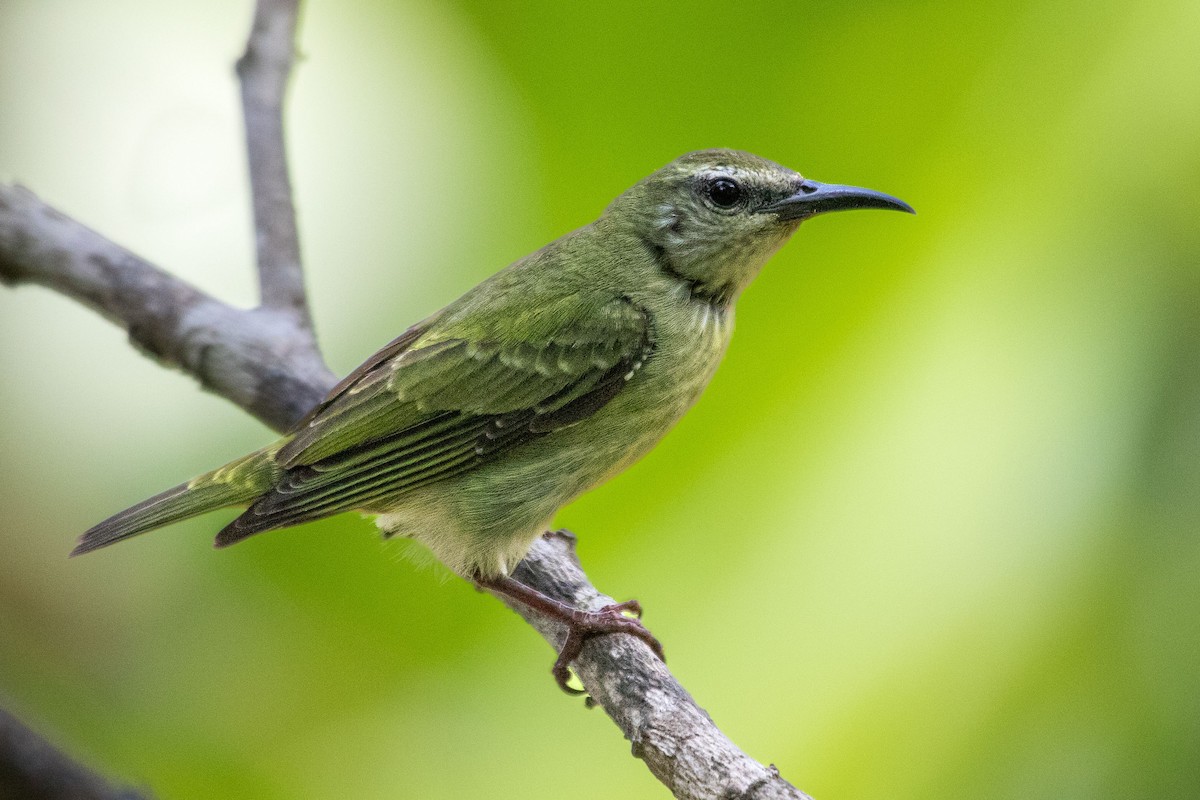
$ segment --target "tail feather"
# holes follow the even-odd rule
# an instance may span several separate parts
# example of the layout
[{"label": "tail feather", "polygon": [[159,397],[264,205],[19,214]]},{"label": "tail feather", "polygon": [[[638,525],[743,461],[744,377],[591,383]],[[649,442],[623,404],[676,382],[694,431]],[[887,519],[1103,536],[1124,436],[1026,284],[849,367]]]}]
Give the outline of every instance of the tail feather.
[{"label": "tail feather", "polygon": [[264,493],[278,480],[283,471],[273,460],[282,442],[161,493],[114,515],[85,532],[72,552],[72,556],[84,554],[148,531],[220,508],[248,504]]}]

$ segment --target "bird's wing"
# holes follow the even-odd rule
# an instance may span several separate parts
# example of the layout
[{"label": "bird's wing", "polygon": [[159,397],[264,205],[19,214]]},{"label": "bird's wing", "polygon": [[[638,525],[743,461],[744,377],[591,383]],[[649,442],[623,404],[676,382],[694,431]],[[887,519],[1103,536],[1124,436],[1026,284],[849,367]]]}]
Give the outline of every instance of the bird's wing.
[{"label": "bird's wing", "polygon": [[460,474],[516,446],[587,418],[614,397],[654,350],[652,328],[645,312],[628,300],[618,297],[597,305],[570,298],[544,309],[529,338],[454,335],[420,331],[403,335],[340,384],[297,430],[276,458],[287,470],[280,482],[219,535],[218,544],[229,544],[253,533],[378,504],[411,489]]},{"label": "bird's wing", "polygon": [[372,374],[387,367],[391,361],[408,349],[428,330],[429,325],[427,321],[413,326],[397,337],[370,357],[336,384],[326,397],[299,422],[295,425],[293,432],[301,431],[309,427],[310,423],[326,409],[342,397],[355,386],[369,378]]}]

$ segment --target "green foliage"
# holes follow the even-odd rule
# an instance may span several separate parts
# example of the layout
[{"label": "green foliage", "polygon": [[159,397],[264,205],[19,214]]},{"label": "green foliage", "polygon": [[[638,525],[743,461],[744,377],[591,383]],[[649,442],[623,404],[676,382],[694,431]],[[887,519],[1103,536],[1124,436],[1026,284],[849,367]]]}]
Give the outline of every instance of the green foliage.
[{"label": "green foliage", "polygon": [[[754,151],[821,180],[870,186],[909,200],[920,215],[839,214],[808,223],[741,300],[738,336],[705,399],[643,464],[565,511],[593,580],[617,597],[638,596],[677,673],[735,741],[819,798],[1181,797],[1193,792],[1200,765],[1200,459],[1200,230],[1195,186],[1200,174],[1200,6],[1190,0],[988,3],[497,3],[379,3],[308,3],[289,114],[294,174],[319,333],[340,372],[513,258],[592,218],[624,187],[684,151],[720,145]],[[65,560],[76,534],[110,513],[272,439],[237,409],[133,354],[119,331],[60,297],[25,288],[0,292],[0,494],[6,554],[0,562],[0,701],[111,771],[171,797],[664,797],[607,721],[554,688],[546,646],[496,602],[409,564],[400,544],[379,544],[368,523],[346,516],[211,552],[208,539],[230,516],[217,514],[82,560]],[[46,2],[20,0],[0,5],[0,170],[100,231],[223,297],[251,302],[254,283],[232,63],[249,20],[248,3]]]}]

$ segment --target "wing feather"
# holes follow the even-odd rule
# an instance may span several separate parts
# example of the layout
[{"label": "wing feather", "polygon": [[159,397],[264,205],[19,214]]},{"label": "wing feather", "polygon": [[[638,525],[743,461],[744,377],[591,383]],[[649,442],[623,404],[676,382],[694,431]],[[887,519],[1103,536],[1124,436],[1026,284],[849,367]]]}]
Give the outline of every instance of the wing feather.
[{"label": "wing feather", "polygon": [[652,327],[646,313],[626,298],[615,298],[597,306],[579,301],[579,313],[541,341],[445,336],[425,344],[420,333],[407,332],[345,379],[299,428],[277,457],[286,471],[280,481],[219,535],[217,544],[226,545],[252,534],[350,510],[379,507],[418,487],[468,471],[525,442],[588,418],[613,398],[654,350]]}]

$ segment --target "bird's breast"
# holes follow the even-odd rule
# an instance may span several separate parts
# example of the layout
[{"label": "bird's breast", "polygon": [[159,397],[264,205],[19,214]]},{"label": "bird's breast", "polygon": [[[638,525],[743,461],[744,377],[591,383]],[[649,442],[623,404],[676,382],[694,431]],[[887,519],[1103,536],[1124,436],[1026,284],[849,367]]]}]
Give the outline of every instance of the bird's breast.
[{"label": "bird's breast", "polygon": [[645,380],[647,393],[667,402],[671,406],[683,405],[684,411],[693,403],[711,379],[726,350],[733,328],[732,309],[723,306],[697,302],[691,302],[679,307],[670,308],[654,316],[655,349]]},{"label": "bird's breast", "polygon": [[654,351],[623,391],[598,416],[594,450],[596,471],[590,477],[589,484],[595,485],[617,474],[648,453],[697,401],[718,367],[728,344],[733,326],[732,309],[691,302],[654,313]]}]

